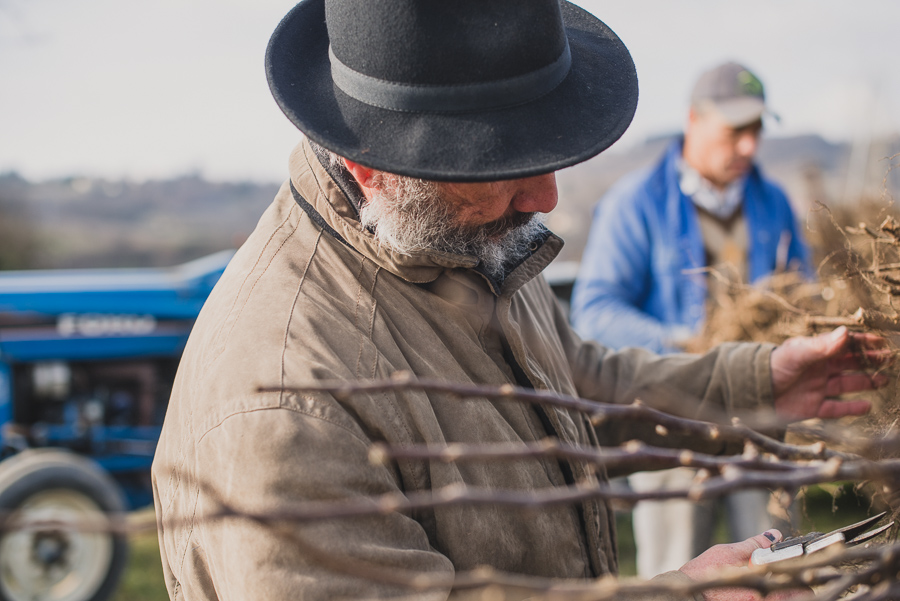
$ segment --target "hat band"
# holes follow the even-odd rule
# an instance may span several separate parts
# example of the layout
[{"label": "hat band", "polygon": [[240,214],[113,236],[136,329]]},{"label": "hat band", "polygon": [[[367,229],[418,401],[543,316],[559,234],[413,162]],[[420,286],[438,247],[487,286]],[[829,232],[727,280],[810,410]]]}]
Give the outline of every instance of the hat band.
[{"label": "hat band", "polygon": [[455,113],[493,109],[527,103],[552,91],[564,80],[571,67],[571,54],[567,40],[564,49],[559,58],[551,64],[523,75],[490,82],[450,85],[406,84],[377,78],[358,72],[340,61],[329,46],[329,53],[333,81],[344,93],[365,104],[391,110],[407,112],[430,112]]}]

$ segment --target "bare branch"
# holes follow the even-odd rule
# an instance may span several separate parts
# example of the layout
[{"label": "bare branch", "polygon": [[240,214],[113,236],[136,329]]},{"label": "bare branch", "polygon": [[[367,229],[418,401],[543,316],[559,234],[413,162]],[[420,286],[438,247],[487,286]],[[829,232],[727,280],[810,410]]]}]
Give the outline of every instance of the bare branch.
[{"label": "bare branch", "polygon": [[[662,426],[666,432],[689,436],[704,441],[723,441],[741,444],[748,440],[761,450],[785,459],[818,459],[836,457],[852,459],[851,455],[830,450],[821,445],[794,445],[781,442],[735,420],[730,423],[716,423],[680,417],[649,407],[638,401],[629,405],[619,405],[599,402],[546,391],[540,391],[507,385],[497,387],[424,380],[417,380],[407,372],[398,372],[393,379],[352,382],[323,382],[284,387],[260,386],[258,392],[287,392],[295,394],[316,393],[328,393],[341,400],[354,395],[391,391],[422,391],[441,392],[463,400],[470,398],[485,398],[497,400],[511,400],[563,408],[587,414],[595,425],[611,419],[619,420],[642,421]],[[769,416],[758,419],[767,429],[787,425]]]}]

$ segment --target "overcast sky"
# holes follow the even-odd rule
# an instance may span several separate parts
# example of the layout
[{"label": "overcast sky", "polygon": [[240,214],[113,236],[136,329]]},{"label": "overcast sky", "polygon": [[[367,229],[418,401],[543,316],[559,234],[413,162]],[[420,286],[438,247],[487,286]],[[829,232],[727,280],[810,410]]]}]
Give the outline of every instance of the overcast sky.
[{"label": "overcast sky", "polygon": [[[286,177],[287,156],[299,136],[270,98],[263,70],[263,56],[270,33],[293,4],[291,0],[0,0],[0,171],[16,170],[31,179],[81,174],[114,178],[159,178],[199,171],[210,179],[280,181]],[[783,119],[768,135],[819,133],[835,141],[900,131],[900,70],[896,66],[900,2],[889,0],[585,0],[576,2],[612,26],[632,52],[641,82],[641,97],[635,122],[617,147],[625,147],[647,137],[681,129],[693,79],[706,68],[724,59],[738,59],[763,79],[771,106]]]}]

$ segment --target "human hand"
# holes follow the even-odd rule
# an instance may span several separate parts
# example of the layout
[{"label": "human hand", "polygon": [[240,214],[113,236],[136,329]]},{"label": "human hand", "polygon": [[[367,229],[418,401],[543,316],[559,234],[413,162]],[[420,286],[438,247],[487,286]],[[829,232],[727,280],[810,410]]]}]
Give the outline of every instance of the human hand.
[{"label": "human hand", "polygon": [[[772,529],[739,543],[717,545],[709,549],[680,568],[680,571],[693,580],[701,581],[710,579],[719,575],[724,568],[747,569],[752,553],[759,548],[767,548],[782,539],[782,535],[777,529]],[[703,601],[757,601],[764,598],[756,591],[744,588],[717,588],[703,591]],[[775,591],[765,597],[765,601],[777,601],[801,598],[810,592],[806,589]]]},{"label": "human hand", "polygon": [[770,360],[776,414],[791,421],[816,417],[830,419],[851,415],[860,415],[869,411],[872,405],[867,399],[841,400],[835,398],[842,394],[875,389],[887,383],[887,377],[882,374],[869,374],[866,370],[883,364],[889,356],[884,339],[874,334],[852,334],[842,326],[829,333],[808,337],[797,337],[789,339],[772,352]]}]

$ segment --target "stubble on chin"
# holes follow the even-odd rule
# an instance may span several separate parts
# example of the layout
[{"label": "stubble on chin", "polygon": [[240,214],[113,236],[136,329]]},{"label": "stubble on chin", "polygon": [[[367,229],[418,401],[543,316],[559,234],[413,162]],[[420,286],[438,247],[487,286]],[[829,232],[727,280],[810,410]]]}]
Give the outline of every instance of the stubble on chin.
[{"label": "stubble on chin", "polygon": [[516,213],[483,225],[473,226],[462,223],[459,210],[443,196],[440,183],[383,173],[375,195],[361,207],[360,216],[363,226],[374,231],[376,240],[396,252],[404,254],[425,251],[434,251],[479,257],[482,268],[494,278],[502,277],[505,265],[524,253],[543,226],[542,221],[536,213]]}]

